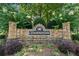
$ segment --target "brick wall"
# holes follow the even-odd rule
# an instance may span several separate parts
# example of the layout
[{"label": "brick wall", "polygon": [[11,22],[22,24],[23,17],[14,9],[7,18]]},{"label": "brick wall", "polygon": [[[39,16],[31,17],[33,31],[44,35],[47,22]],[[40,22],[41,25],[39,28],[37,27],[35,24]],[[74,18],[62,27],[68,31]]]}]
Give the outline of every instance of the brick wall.
[{"label": "brick wall", "polygon": [[[16,27],[16,23],[14,22],[9,22],[9,28],[8,35],[8,39],[18,38],[22,39],[26,39],[29,38],[27,39],[31,38],[32,40],[32,37],[29,35],[29,31],[34,29],[17,29]],[[67,23],[63,23],[63,29],[46,29],[50,31],[50,35],[45,37],[49,37],[49,39],[55,39],[60,38],[67,39],[71,39],[71,37],[70,33],[71,35],[70,30],[70,23],[68,21]],[[39,34],[38,37],[42,38],[41,37]],[[37,36],[33,36],[36,37],[37,37]],[[44,34],[44,36],[45,36],[45,35]],[[35,38],[33,38],[33,39],[34,39]]]}]

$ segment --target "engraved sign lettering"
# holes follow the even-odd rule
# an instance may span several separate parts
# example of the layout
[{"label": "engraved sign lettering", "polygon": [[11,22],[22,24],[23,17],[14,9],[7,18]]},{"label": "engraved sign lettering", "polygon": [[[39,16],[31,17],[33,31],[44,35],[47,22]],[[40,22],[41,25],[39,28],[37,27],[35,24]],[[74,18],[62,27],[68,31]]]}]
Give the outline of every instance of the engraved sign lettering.
[{"label": "engraved sign lettering", "polygon": [[38,24],[33,31],[29,31],[29,35],[50,35],[50,31],[46,30],[43,25],[39,24]]}]

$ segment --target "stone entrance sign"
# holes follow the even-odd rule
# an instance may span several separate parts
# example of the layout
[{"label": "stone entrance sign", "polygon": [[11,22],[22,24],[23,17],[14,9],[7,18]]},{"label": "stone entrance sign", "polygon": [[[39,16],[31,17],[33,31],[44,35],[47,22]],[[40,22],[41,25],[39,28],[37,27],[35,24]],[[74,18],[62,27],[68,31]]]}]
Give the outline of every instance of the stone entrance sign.
[{"label": "stone entrance sign", "polygon": [[62,29],[46,29],[42,24],[38,24],[32,29],[18,29],[16,23],[14,22],[9,22],[9,28],[8,35],[8,39],[13,39],[18,38],[28,40],[44,40],[57,39],[71,39],[70,28],[70,23],[69,22],[61,24],[63,25]]},{"label": "stone entrance sign", "polygon": [[50,35],[50,31],[46,30],[44,26],[42,24],[38,24],[32,31],[29,31],[29,35]]},{"label": "stone entrance sign", "polygon": [[36,25],[32,30],[31,28],[28,32],[28,36],[27,34],[29,40],[30,37],[30,39],[39,40],[45,39],[43,40],[48,39],[50,39],[50,31],[46,29],[45,28],[42,24],[40,24]]}]

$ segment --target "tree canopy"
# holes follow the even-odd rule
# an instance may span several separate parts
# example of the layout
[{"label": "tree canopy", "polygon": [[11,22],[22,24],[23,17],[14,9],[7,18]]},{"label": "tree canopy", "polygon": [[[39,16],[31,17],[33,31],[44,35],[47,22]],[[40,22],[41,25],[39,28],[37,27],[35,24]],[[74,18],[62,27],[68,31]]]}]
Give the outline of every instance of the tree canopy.
[{"label": "tree canopy", "polygon": [[30,3],[16,4],[18,3],[12,4],[8,4],[9,3],[5,4],[0,4],[0,35],[3,34],[7,33],[8,29],[8,23],[9,21],[13,21],[17,23],[17,27],[20,28],[29,28],[27,29],[34,28],[32,27],[39,23],[43,24],[45,27],[50,29],[54,28],[58,29],[56,28],[60,28],[62,27],[62,23],[65,22],[69,21],[71,24],[71,29],[73,32],[77,32],[77,31],[79,27],[78,22],[79,24],[79,4],[70,4],[72,3],[68,4],[64,4],[58,3],[60,4],[52,3],[54,4],[50,3],[52,4],[39,3],[33,4],[34,3]]}]

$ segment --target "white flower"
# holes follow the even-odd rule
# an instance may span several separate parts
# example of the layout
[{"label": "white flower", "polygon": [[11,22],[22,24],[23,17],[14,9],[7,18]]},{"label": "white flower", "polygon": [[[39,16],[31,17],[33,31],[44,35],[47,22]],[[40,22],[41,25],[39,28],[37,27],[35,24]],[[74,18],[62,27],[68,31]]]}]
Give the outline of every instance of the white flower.
[{"label": "white flower", "polygon": [[27,16],[27,18],[31,18],[31,16]]},{"label": "white flower", "polygon": [[69,13],[69,15],[74,15],[74,11],[72,9]]},{"label": "white flower", "polygon": [[7,12],[7,9],[5,8],[3,8],[3,12]]}]

